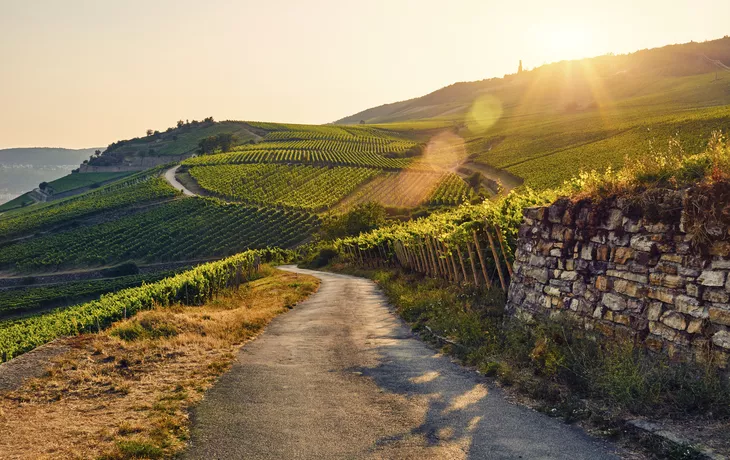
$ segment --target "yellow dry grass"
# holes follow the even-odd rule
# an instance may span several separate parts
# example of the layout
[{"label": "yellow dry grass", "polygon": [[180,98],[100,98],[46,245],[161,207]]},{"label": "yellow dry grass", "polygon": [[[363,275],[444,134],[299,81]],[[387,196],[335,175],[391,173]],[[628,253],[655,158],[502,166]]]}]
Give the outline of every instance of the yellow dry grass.
[{"label": "yellow dry grass", "polygon": [[55,359],[44,377],[28,381],[18,390],[0,394],[0,452],[3,459],[86,458],[146,458],[169,457],[183,449],[189,434],[188,410],[231,364],[238,349],[257,334],[272,319],[315,291],[319,284],[317,278],[265,269],[267,277],[245,284],[238,290],[200,307],[173,307],[143,312],[128,320],[117,323],[106,332],[63,339],[60,343],[71,346],[72,350]]}]

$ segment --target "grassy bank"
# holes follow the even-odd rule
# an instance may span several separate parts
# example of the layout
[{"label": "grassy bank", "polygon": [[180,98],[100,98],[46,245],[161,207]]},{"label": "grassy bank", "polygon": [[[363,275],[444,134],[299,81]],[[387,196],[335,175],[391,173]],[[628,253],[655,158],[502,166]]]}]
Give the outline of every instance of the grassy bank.
[{"label": "grassy bank", "polygon": [[[500,290],[485,291],[466,287],[462,288],[439,281],[390,269],[362,271],[345,266],[334,266],[334,270],[347,272],[371,278],[379,284],[400,315],[423,337],[443,347],[445,351],[505,386],[513,388],[515,394],[537,409],[550,415],[564,418],[569,423],[577,422],[605,436],[619,436],[625,428],[624,420],[639,417],[664,418],[692,423],[711,421],[725,424],[730,418],[730,385],[709,366],[704,368],[672,363],[657,355],[651,355],[629,343],[601,343],[570,323],[526,324],[504,317],[504,295]],[[652,439],[649,448],[656,451],[657,458],[699,458],[691,447],[659,446]]]},{"label": "grassy bank", "polygon": [[10,458],[66,458],[89,457],[113,459],[171,457],[183,449],[189,435],[188,410],[230,365],[237,350],[247,341],[254,337],[277,315],[286,311],[315,291],[319,284],[317,278],[283,272],[264,267],[256,279],[227,292],[200,306],[173,305],[140,312],[132,318],[117,322],[109,330],[96,334],[87,334],[61,340],[73,349],[52,363],[46,376],[26,382],[20,389],[0,394],[0,453]]}]

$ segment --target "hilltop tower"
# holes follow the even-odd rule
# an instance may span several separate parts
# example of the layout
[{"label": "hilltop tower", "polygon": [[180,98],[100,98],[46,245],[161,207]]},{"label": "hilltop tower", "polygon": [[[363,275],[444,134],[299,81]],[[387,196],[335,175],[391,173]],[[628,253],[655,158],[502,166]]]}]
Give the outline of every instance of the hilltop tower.
[{"label": "hilltop tower", "polygon": [[523,67],[522,60],[519,60],[518,72],[517,73],[519,74],[523,72]]}]

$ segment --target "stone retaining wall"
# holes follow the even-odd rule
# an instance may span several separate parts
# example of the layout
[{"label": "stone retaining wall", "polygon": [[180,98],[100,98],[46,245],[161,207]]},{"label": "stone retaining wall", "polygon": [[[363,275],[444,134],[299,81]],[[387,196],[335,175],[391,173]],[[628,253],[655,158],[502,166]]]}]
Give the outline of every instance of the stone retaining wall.
[{"label": "stone retaining wall", "polygon": [[727,368],[730,349],[730,246],[727,227],[709,229],[713,239],[697,245],[697,235],[685,232],[687,221],[688,191],[662,191],[647,199],[628,200],[624,198],[612,199],[601,202],[561,200],[548,207],[526,209],[519,235],[514,266],[514,275],[509,291],[507,307],[511,313],[529,320],[544,316],[566,316],[574,318],[588,330],[596,331],[609,338],[635,340],[653,351],[664,353],[679,360],[705,362],[709,359],[720,368]]}]

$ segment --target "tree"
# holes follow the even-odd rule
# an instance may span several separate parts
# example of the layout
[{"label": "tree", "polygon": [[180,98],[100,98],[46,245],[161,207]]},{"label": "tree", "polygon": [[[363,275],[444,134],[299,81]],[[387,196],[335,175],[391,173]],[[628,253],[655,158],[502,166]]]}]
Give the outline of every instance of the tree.
[{"label": "tree", "polygon": [[100,151],[102,150],[97,150],[99,149],[95,150],[94,155],[98,157],[100,156],[102,152]]},{"label": "tree", "polygon": [[207,137],[200,140],[198,145],[200,154],[210,154],[220,149],[223,152],[228,152],[237,140],[237,137],[231,133],[221,133],[216,135]]},{"label": "tree", "polygon": [[45,181],[44,181],[39,184],[39,189],[43,191],[45,191],[48,186],[48,183]]},{"label": "tree", "polygon": [[146,134],[148,137],[153,135],[154,131],[153,129],[147,129]]},{"label": "tree", "polygon": [[182,128],[185,124],[186,123],[182,120],[178,120],[177,123],[177,128]]},{"label": "tree", "polygon": [[203,121],[207,123],[214,123],[214,120],[212,116],[208,117],[206,117]]}]

